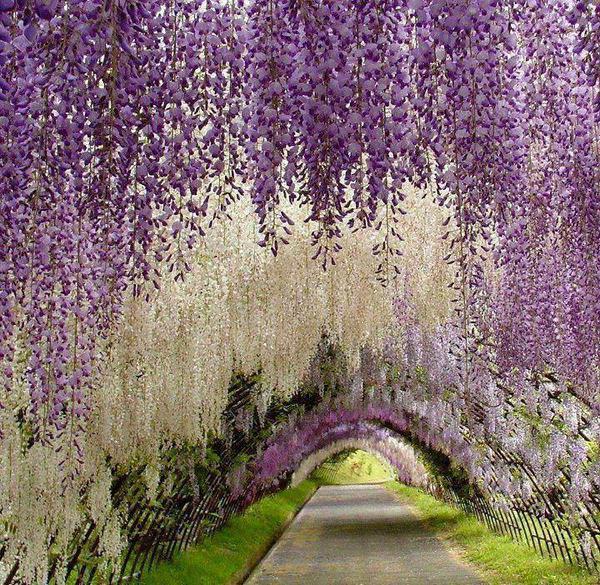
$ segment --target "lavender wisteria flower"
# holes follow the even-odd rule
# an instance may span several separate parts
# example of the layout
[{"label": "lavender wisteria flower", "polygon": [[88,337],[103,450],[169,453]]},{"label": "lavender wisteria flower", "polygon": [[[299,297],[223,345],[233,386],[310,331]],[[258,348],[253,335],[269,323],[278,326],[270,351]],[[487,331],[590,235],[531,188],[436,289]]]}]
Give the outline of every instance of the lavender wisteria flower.
[{"label": "lavender wisteria flower", "polygon": [[[370,351],[403,373],[402,405],[426,422],[439,417],[452,422],[450,434],[471,437],[495,453],[511,450],[535,477],[562,478],[573,501],[587,502],[595,485],[600,379],[600,5],[595,0],[221,0],[0,0],[0,437],[6,453],[18,452],[29,463],[16,476],[26,478],[37,460],[55,466],[59,494],[84,492],[95,465],[103,468],[112,446],[99,439],[98,427],[111,425],[105,380],[126,380],[122,412],[142,403],[132,440],[131,460],[170,440],[181,440],[172,427],[173,415],[138,388],[155,374],[146,352],[129,353],[114,339],[117,331],[132,349],[148,338],[150,347],[164,347],[164,361],[203,412],[183,435],[197,439],[219,431],[229,378],[237,372],[263,372],[274,388],[262,388],[265,406],[280,386],[296,392],[323,333],[342,345],[353,373],[361,351]],[[192,354],[214,364],[213,395],[191,383],[198,371],[179,372],[175,351],[160,343],[166,321]],[[504,493],[528,491],[528,478],[498,483],[505,463],[484,465],[473,479]],[[277,376],[264,348],[280,348],[276,327],[301,334]],[[299,315],[282,317],[301,298],[315,330],[308,334]],[[298,256],[288,267],[264,260],[262,248],[280,258],[286,248]],[[167,291],[187,291],[185,279],[197,284],[187,303],[169,302]],[[190,330],[211,314],[205,342],[191,337]],[[247,333],[254,314],[268,322],[254,340]],[[414,238],[411,214],[424,214],[420,238]],[[376,293],[365,276],[367,267],[387,293]],[[479,460],[473,450],[459,456],[469,470]],[[417,187],[431,207],[414,205],[411,194]],[[380,320],[386,317],[391,329],[384,345]],[[95,440],[107,450],[100,455],[88,446]],[[310,262],[332,277],[315,277]],[[419,434],[437,436],[423,421]],[[574,469],[560,470],[571,457]]]}]

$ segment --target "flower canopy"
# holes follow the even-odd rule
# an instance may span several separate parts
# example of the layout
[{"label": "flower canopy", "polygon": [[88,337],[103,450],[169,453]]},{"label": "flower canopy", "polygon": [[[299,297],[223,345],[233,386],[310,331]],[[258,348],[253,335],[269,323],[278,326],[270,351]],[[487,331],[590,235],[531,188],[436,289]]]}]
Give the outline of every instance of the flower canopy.
[{"label": "flower canopy", "polygon": [[260,419],[276,401],[292,400],[305,390],[328,346],[340,360],[339,384],[351,396],[365,362],[385,374],[369,376],[374,387],[395,387],[391,401],[417,421],[413,436],[457,459],[488,491],[528,499],[529,481],[517,475],[500,482],[503,466],[519,466],[560,484],[561,512],[585,530],[598,505],[600,345],[600,4],[589,0],[0,0],[0,514],[7,531],[4,563],[27,582],[45,582],[50,567],[69,566],[69,552],[85,525],[96,526],[103,556],[116,560],[124,546],[126,525],[110,499],[114,476],[142,465],[155,483],[166,452],[174,448],[205,450],[234,432],[226,414],[235,378],[258,379],[250,403]]}]

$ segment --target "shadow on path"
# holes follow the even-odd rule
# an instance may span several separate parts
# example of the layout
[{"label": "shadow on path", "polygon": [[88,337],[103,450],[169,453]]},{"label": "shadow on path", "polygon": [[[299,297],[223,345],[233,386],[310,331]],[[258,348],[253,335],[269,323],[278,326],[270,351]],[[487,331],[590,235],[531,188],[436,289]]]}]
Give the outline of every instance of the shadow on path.
[{"label": "shadow on path", "polygon": [[322,486],[246,581],[246,585],[402,585],[480,585],[484,583],[475,571],[457,559],[407,505],[400,502],[384,487],[376,485]]}]

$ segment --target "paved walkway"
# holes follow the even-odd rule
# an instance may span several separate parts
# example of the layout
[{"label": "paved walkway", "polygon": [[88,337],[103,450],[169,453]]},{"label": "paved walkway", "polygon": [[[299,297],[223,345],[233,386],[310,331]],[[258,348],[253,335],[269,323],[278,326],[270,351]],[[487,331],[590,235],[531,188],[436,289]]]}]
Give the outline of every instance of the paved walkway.
[{"label": "paved walkway", "polygon": [[435,535],[425,527],[409,506],[400,502],[382,486],[371,485],[321,487],[299,514],[280,539],[246,581],[246,585],[402,585],[483,585],[482,581],[473,570],[457,559]]}]

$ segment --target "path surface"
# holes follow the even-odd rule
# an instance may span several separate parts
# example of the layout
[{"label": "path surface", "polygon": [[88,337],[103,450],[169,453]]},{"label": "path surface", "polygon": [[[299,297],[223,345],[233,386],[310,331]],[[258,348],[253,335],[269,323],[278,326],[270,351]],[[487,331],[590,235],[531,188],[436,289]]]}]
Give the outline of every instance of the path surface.
[{"label": "path surface", "polygon": [[426,528],[409,506],[400,502],[382,486],[371,485],[321,487],[306,505],[280,539],[246,581],[246,585],[265,585],[269,584],[298,585],[480,585],[484,583],[473,570],[457,559],[433,533]]}]

